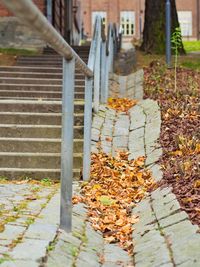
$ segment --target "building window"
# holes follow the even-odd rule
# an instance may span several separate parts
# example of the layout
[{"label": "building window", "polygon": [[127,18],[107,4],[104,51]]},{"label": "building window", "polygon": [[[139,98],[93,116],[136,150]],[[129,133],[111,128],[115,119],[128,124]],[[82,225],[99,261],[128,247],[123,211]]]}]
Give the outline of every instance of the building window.
[{"label": "building window", "polygon": [[106,23],[107,17],[106,12],[102,11],[96,11],[92,12],[92,29],[95,23],[95,20],[96,16],[100,16],[102,18],[103,24],[106,28],[106,25],[107,21]]},{"label": "building window", "polygon": [[135,12],[129,11],[124,11],[120,12],[121,28],[122,26],[123,34],[126,36],[131,36],[135,34]]},{"label": "building window", "polygon": [[190,11],[178,11],[178,17],[180,25],[182,36],[186,37],[188,36],[192,36],[192,12]]}]

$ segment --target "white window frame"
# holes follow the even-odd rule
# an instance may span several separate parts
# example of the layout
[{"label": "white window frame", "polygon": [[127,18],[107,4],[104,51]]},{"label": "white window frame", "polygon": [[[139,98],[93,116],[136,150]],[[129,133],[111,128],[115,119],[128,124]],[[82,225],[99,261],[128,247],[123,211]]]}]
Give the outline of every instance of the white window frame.
[{"label": "white window frame", "polygon": [[193,35],[193,24],[192,15],[192,11],[178,11],[178,17],[181,30],[182,35],[183,37],[187,37],[188,35],[188,37]]},{"label": "white window frame", "polygon": [[120,24],[123,31],[123,35],[126,36],[131,36],[135,35],[136,31],[136,25],[135,12],[133,11],[121,11],[120,14]]}]

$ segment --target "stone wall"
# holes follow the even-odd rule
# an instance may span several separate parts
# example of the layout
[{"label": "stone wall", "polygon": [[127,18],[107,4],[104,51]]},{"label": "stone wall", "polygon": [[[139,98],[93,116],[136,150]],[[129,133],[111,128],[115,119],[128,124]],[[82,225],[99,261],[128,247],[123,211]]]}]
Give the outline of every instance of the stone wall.
[{"label": "stone wall", "polygon": [[13,48],[22,48],[35,49],[39,49],[44,48],[45,44],[39,36],[28,27],[23,24],[15,17],[1,17],[0,20],[0,47]]},{"label": "stone wall", "polygon": [[109,87],[109,96],[116,97],[126,98],[135,99],[143,99],[143,87],[144,73],[142,69],[141,69],[127,76],[120,76],[116,74],[110,74]]},{"label": "stone wall", "polygon": [[[19,21],[16,17],[14,17],[12,13],[1,4],[0,5],[0,47],[13,48],[21,48],[38,49],[43,48],[45,44],[39,36],[32,31],[29,29],[31,28],[24,25],[24,24]],[[34,0],[33,2],[38,6],[41,11],[45,14],[46,10],[45,6],[46,8],[45,0]]]}]

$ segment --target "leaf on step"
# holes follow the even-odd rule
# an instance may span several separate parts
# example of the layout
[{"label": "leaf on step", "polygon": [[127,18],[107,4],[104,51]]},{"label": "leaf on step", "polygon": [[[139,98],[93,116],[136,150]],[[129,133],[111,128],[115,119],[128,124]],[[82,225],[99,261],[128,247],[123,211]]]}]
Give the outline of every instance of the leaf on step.
[{"label": "leaf on step", "polygon": [[137,104],[138,101],[136,100],[125,98],[109,98],[108,101],[108,106],[113,109],[118,110],[116,111],[126,112],[132,107]]}]

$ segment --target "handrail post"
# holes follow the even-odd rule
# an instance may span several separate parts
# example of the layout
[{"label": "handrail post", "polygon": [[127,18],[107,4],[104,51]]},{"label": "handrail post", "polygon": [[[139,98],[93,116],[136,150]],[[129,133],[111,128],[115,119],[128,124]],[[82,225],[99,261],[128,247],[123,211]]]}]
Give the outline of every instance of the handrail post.
[{"label": "handrail post", "polygon": [[112,50],[114,50],[113,35],[113,26],[111,26],[110,40],[109,55],[110,59],[109,72],[113,72],[113,63],[114,63],[113,59],[114,55],[114,51]]},{"label": "handrail post", "polygon": [[171,65],[171,4],[170,0],[166,0],[165,9],[166,7],[166,62],[169,69]]},{"label": "handrail post", "polygon": [[73,129],[74,125],[74,88],[75,66],[75,60],[73,59],[69,61],[63,58],[63,81],[62,104],[62,131],[61,154],[61,195],[60,218],[60,228],[66,231],[66,232],[70,232],[72,228],[72,191],[73,169],[73,143],[74,133]]},{"label": "handrail post", "polygon": [[105,86],[105,101],[106,103],[108,98],[109,82],[109,76],[110,70],[109,72],[110,66],[109,68],[110,64],[110,51],[109,54],[106,54],[105,65],[105,82],[104,80]]},{"label": "handrail post", "polygon": [[98,22],[98,28],[99,30],[97,34],[98,34],[97,38],[96,51],[95,63],[94,70],[94,112],[97,113],[99,109],[99,105],[100,91],[100,64],[101,58],[100,60],[101,44],[101,20],[99,17]]},{"label": "handrail post", "polygon": [[106,85],[106,72],[107,66],[106,68],[107,63],[106,48],[106,42],[104,42],[106,41],[102,42],[101,47],[101,103],[104,103],[105,104],[107,100]]},{"label": "handrail post", "polygon": [[[93,86],[94,88],[94,97],[97,101],[96,106],[97,104],[96,109],[98,109],[99,103],[99,95],[95,95],[97,87],[99,88],[100,76],[96,77],[97,73],[95,73],[95,65],[97,62],[96,58],[97,54],[99,37],[98,29],[100,20],[98,17],[95,21],[95,25],[94,30],[93,37],[90,49],[89,57],[88,62],[88,67],[92,70],[94,71],[94,77],[92,78],[86,77],[85,80],[85,95],[84,116],[84,136],[83,157],[83,180],[85,181],[89,179],[90,177],[91,154],[91,139],[92,117],[92,110],[93,90]],[[100,57],[99,60],[100,62]]]},{"label": "handrail post", "polygon": [[90,79],[86,77],[85,82],[85,97],[84,116],[84,135],[83,160],[83,180],[86,181],[90,178],[90,174],[91,156],[91,138],[92,118],[92,94],[93,80],[91,77]]},{"label": "handrail post", "polygon": [[109,81],[110,63],[110,57],[111,53],[110,49],[111,35],[111,24],[109,24],[107,34],[107,41],[105,45],[105,51],[106,52],[102,51],[103,55],[101,56],[102,62],[102,83],[103,81],[102,88],[102,102],[105,103],[107,102],[108,95]]}]

